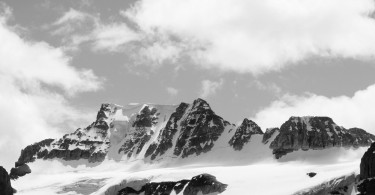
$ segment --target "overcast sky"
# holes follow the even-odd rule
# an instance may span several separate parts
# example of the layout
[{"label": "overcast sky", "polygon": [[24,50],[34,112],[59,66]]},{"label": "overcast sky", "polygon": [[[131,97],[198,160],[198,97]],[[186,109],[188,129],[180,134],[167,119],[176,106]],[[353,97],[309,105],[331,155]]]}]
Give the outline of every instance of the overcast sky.
[{"label": "overcast sky", "polygon": [[336,123],[345,127],[361,127],[375,134],[375,26],[374,13],[375,5],[373,0],[179,0],[113,0],[109,1],[47,0],[22,1],[18,0],[2,0],[0,4],[0,102],[1,118],[0,154],[8,158],[0,158],[0,164],[8,165],[16,160],[22,147],[45,138],[58,136],[88,125],[93,120],[101,103],[108,102],[124,105],[135,102],[169,104],[189,103],[199,97],[206,99],[217,114],[236,124],[246,117],[252,119],[263,128],[279,126],[292,115],[323,115],[332,117]]}]

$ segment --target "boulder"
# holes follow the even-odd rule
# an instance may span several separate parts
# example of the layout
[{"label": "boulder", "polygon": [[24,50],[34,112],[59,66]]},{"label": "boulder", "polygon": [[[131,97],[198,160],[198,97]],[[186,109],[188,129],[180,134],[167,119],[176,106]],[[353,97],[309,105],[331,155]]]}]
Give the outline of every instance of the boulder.
[{"label": "boulder", "polygon": [[318,173],[312,172],[310,172],[306,174],[308,175],[308,176],[312,178],[313,177]]}]

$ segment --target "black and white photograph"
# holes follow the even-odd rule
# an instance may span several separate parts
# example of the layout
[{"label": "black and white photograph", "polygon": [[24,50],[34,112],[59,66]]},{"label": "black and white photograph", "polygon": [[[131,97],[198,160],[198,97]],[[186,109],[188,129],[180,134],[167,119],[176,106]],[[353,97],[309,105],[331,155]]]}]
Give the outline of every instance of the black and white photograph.
[{"label": "black and white photograph", "polygon": [[0,195],[375,195],[375,0],[0,0]]}]

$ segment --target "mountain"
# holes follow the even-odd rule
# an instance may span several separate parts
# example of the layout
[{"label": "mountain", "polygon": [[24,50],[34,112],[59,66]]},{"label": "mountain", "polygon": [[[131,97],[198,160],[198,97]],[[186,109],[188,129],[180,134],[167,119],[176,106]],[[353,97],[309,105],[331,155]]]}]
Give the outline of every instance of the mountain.
[{"label": "mountain", "polygon": [[352,147],[356,148],[363,146],[368,146],[375,140],[375,136],[361,129],[357,128],[349,129],[349,130],[337,125],[331,118],[327,117],[290,117],[289,120],[282,124],[280,128],[279,133],[271,143],[270,146],[276,158],[278,158],[291,152],[298,150],[310,150],[308,149],[319,150],[334,147],[343,147],[347,148]]},{"label": "mountain", "polygon": [[[31,172],[25,165],[50,160],[58,160],[64,162],[71,162],[75,164],[81,164],[91,167],[99,166],[104,163],[113,162],[125,165],[133,165],[137,163],[136,167],[151,166],[155,168],[178,167],[184,165],[221,165],[225,166],[246,165],[267,159],[281,159],[285,156],[296,151],[308,152],[308,150],[330,151],[335,148],[352,149],[368,146],[375,140],[375,136],[359,128],[346,129],[337,125],[330,117],[291,117],[279,127],[267,128],[265,132],[252,120],[245,118],[239,126],[231,123],[216,114],[205,100],[197,99],[190,103],[182,103],[178,105],[134,104],[123,106],[107,103],[101,105],[95,121],[85,128],[79,128],[73,132],[58,139],[46,139],[28,146],[22,150],[19,158],[15,164],[14,173],[20,169],[24,172],[15,174],[15,179]],[[194,175],[189,175],[189,179],[185,177],[178,180],[153,181],[148,180],[136,189],[131,188],[139,194],[141,189],[150,190],[157,186],[170,190],[181,181],[189,180]],[[103,194],[115,194],[121,190],[126,195],[126,186],[113,183],[117,192]],[[128,185],[129,181],[117,181]],[[131,171],[138,170],[134,167]],[[200,172],[195,175],[204,174]],[[192,183],[186,183],[187,186]]]}]

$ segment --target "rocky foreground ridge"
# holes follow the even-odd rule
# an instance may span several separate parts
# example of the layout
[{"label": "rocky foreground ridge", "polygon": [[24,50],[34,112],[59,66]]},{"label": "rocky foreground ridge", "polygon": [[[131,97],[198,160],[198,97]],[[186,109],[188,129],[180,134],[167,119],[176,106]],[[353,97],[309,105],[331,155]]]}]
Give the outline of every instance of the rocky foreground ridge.
[{"label": "rocky foreground ridge", "polygon": [[[139,185],[136,187],[132,187],[132,184],[128,184],[128,186],[118,191],[117,195],[130,195],[139,194],[150,195],[169,194],[173,193],[177,194],[188,195],[198,195],[199,193],[204,194],[218,194],[223,192],[226,190],[227,184],[223,184],[215,179],[217,178],[209,174],[201,174],[191,178],[190,180],[171,181],[161,182],[148,182],[144,184],[139,187]],[[134,189],[138,187],[139,189]]]},{"label": "rocky foreground ridge", "polygon": [[36,159],[51,159],[56,158],[66,160],[73,160],[86,159],[91,163],[101,162],[106,158],[112,159],[131,158],[145,159],[147,161],[160,160],[166,156],[176,158],[186,158],[190,156],[198,156],[211,151],[216,147],[230,147],[236,152],[243,150],[251,140],[252,135],[262,136],[263,144],[267,144],[276,158],[280,158],[288,153],[299,150],[320,150],[335,147],[353,148],[369,146],[375,140],[375,136],[362,129],[356,128],[347,129],[336,124],[331,118],[314,116],[300,117],[291,117],[278,128],[268,128],[264,134],[260,127],[253,121],[246,119],[238,126],[232,124],[215,113],[206,101],[197,98],[192,104],[183,103],[175,106],[168,106],[149,104],[139,105],[131,107],[124,107],[113,104],[102,104],[95,121],[84,129],[79,128],[74,133],[64,135],[61,139],[46,139],[28,146],[22,150],[16,165],[21,165],[32,162]]}]

